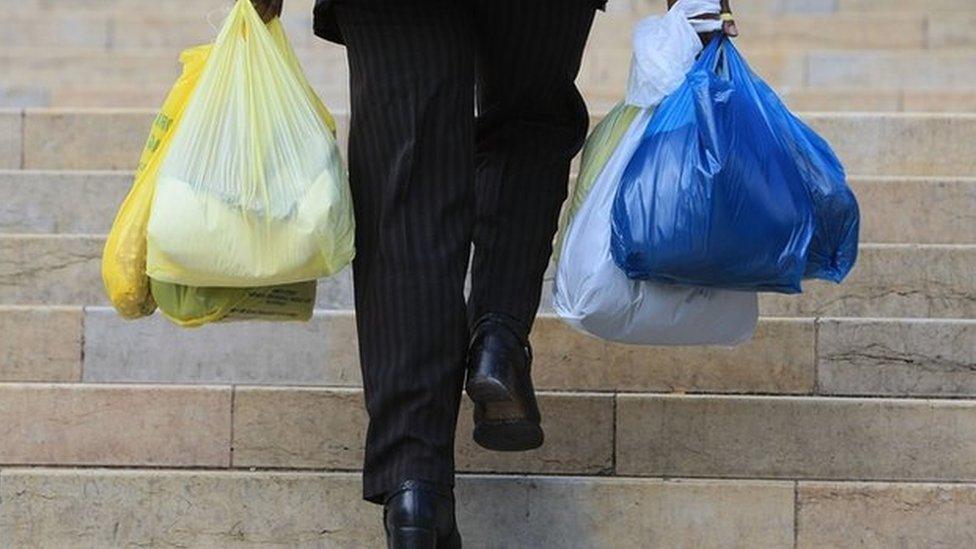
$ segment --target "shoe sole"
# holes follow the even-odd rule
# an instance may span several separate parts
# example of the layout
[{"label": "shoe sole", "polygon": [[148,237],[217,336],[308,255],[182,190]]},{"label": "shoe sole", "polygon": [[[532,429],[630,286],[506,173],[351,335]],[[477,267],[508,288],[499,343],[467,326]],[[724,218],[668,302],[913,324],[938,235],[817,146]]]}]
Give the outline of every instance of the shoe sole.
[{"label": "shoe sole", "polygon": [[483,421],[476,426],[473,433],[474,440],[481,446],[489,450],[504,452],[528,451],[540,447],[544,441],[544,434],[539,424],[525,420],[518,420],[514,421],[499,421],[495,422]]},{"label": "shoe sole", "polygon": [[[527,451],[540,447],[544,441],[544,434],[539,423],[523,419],[509,419],[491,420],[483,419],[476,425],[473,435],[474,440],[482,447],[490,450],[508,452]],[[486,376],[474,376],[468,379],[465,389],[471,401],[486,408],[486,415],[499,415],[513,400],[512,395],[506,386],[497,379]]]}]

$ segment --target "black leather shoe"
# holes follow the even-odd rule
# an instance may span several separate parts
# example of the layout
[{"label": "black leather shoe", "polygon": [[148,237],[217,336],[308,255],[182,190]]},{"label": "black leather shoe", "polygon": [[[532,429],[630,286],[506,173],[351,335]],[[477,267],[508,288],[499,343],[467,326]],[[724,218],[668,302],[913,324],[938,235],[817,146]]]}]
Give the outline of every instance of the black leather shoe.
[{"label": "black leather shoe", "polygon": [[531,347],[517,327],[517,321],[501,314],[490,313],[483,316],[475,325],[469,350],[466,392],[475,404],[474,417],[474,439],[481,447],[498,451],[523,451],[538,448],[544,442],[544,435],[540,423],[541,419],[531,378]]},{"label": "black leather shoe", "polygon": [[461,538],[456,524],[453,495],[450,488],[424,481],[408,480],[401,484],[399,488],[387,497],[384,507],[384,524],[387,536],[388,549],[462,549]]}]

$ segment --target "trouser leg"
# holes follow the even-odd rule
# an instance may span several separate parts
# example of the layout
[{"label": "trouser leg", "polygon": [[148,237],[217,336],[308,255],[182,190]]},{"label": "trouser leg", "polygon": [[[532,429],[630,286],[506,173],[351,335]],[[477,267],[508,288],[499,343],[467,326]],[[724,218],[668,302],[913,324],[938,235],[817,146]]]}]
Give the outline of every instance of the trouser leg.
[{"label": "trouser leg", "polygon": [[349,164],[357,226],[357,255],[353,266],[359,340],[369,424],[364,467],[364,496],[376,502],[406,478],[453,484],[454,435],[463,376],[467,334],[463,289],[473,222],[473,115],[474,45],[470,31],[470,11],[460,2],[416,2],[406,1],[348,3],[337,8],[337,18],[347,44],[351,81],[351,122]]},{"label": "trouser leg", "polygon": [[521,321],[527,333],[539,305],[543,277],[549,261],[561,204],[566,197],[571,160],[582,146],[588,123],[587,109],[574,83],[595,12],[593,0],[476,0],[475,24],[478,43],[478,116],[476,124],[476,204],[477,220],[474,232],[475,250],[472,267],[472,290],[467,311],[472,322],[487,312],[504,313]]}]

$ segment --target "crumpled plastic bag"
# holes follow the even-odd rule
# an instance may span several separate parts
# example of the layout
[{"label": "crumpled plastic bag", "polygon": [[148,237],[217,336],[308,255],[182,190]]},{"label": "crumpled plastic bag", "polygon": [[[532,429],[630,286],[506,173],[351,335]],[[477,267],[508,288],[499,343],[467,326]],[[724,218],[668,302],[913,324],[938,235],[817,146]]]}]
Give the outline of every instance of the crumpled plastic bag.
[{"label": "crumpled plastic bag", "polygon": [[814,276],[840,282],[853,266],[857,252],[859,214],[855,197],[846,184],[843,168],[827,143],[787,110],[768,86],[755,76],[727,36],[715,37],[677,90],[658,107],[623,175],[614,202],[611,248],[615,262],[633,279],[726,289],[798,293],[803,278]]}]

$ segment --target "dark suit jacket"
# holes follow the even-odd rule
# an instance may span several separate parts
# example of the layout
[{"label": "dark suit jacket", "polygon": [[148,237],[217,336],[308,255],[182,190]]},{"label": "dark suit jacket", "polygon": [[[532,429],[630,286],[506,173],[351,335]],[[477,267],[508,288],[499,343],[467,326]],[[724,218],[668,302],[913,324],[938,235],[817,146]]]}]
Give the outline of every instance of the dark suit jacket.
[{"label": "dark suit jacket", "polygon": [[[334,5],[340,1],[351,1],[349,0],[316,0],[316,4],[314,10],[314,31],[316,35],[330,41],[342,44],[343,42],[342,37],[334,16]],[[608,0],[591,0],[597,9],[604,9]]]}]

